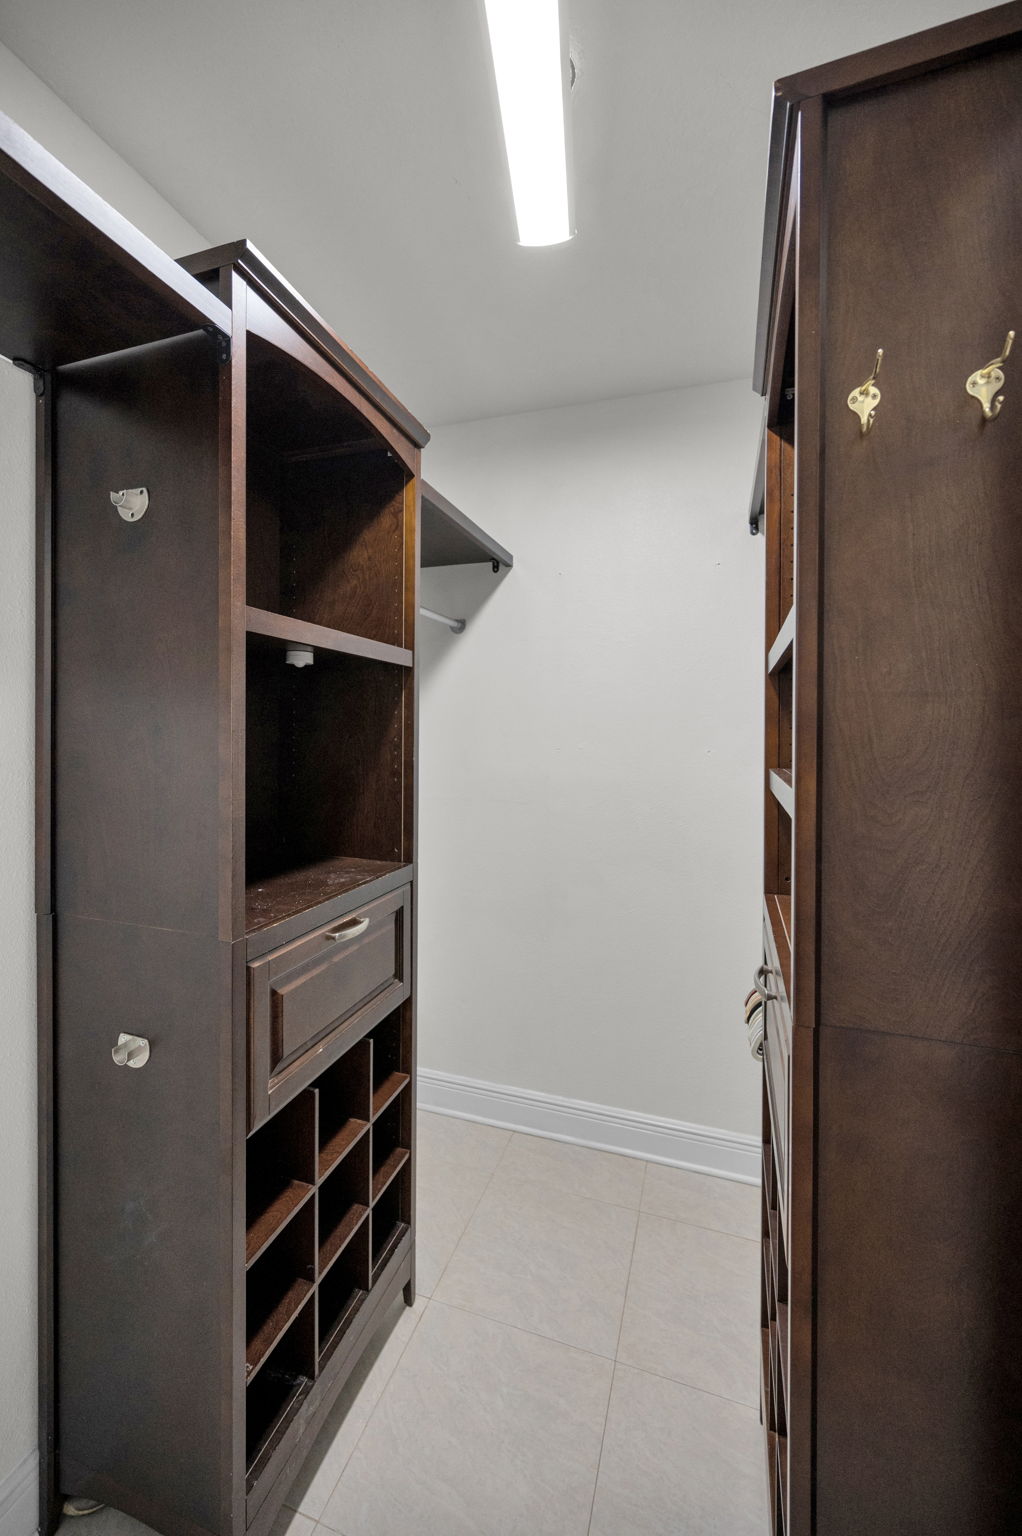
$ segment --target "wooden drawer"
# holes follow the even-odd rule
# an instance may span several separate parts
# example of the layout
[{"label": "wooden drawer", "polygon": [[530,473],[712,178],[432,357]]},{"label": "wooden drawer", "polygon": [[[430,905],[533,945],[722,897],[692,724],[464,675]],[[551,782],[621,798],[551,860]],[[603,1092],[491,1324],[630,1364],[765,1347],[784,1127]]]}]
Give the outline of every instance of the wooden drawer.
[{"label": "wooden drawer", "polygon": [[406,886],[310,932],[251,963],[248,968],[249,1073],[249,1124],[253,1129],[315,1078],[327,1065],[410,994],[410,887]]}]

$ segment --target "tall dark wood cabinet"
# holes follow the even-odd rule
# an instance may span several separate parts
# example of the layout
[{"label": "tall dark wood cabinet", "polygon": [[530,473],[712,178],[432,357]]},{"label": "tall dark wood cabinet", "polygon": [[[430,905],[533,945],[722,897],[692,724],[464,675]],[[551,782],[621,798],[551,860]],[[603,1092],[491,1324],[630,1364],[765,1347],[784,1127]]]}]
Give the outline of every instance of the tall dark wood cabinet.
[{"label": "tall dark wood cabinet", "polygon": [[752,521],[767,535],[766,840],[762,988],[764,999],[762,1394],[772,1532],[796,1536],[1007,1536],[1022,1529],[1022,1014],[1017,974],[1022,947],[1022,704],[1019,690],[1022,444],[1022,356],[1010,356],[1011,332],[1022,328],[1022,5],[1011,4],[781,82],[776,88],[757,368],[767,421]]},{"label": "tall dark wood cabinet", "polygon": [[53,1528],[63,1492],[104,1500],[173,1536],[234,1536],[268,1529],[317,1428],[394,1298],[414,1299],[415,809],[419,460],[428,434],[255,250],[242,241],[175,264],[8,121],[0,117],[0,347],[33,375],[38,403],[39,649],[39,856],[43,1529]]}]

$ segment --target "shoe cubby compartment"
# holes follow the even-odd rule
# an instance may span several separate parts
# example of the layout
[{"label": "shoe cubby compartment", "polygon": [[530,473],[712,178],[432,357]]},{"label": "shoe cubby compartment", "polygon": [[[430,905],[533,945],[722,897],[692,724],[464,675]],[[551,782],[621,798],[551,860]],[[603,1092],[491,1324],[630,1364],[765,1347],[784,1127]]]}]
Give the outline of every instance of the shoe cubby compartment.
[{"label": "shoe cubby compartment", "polygon": [[369,1220],[363,1220],[320,1282],[318,1290],[319,1326],[319,1352],[321,1360],[331,1353],[345,1333],[370,1289]]},{"label": "shoe cubby compartment", "polygon": [[306,1091],[293,1100],[276,1116],[249,1138],[246,1146],[247,1198],[246,1265],[251,1267],[312,1196],[317,1176],[316,1104],[314,1094]]},{"label": "shoe cubby compartment", "polygon": [[374,1118],[382,1114],[410,1081],[409,1073],[403,1069],[405,1064],[402,1049],[401,1026],[401,1014],[396,1012],[381,1023],[372,1033],[372,1076],[373,1080],[372,1111]]},{"label": "shoe cubby compartment", "polygon": [[404,1096],[403,1092],[372,1124],[372,1200],[375,1205],[410,1158],[409,1138],[403,1124]]},{"label": "shoe cubby compartment", "polygon": [[319,1275],[321,1280],[343,1252],[369,1213],[370,1183],[369,1137],[364,1134],[323,1181],[319,1190]]},{"label": "shoe cubby compartment", "polygon": [[252,1380],[274,1350],[312,1292],[316,1273],[316,1203],[309,1200],[283,1229],[248,1270],[246,1278],[246,1380]]},{"label": "shoe cubby compartment", "polygon": [[316,1336],[315,1301],[310,1295],[292,1323],[269,1356],[264,1367],[252,1380],[246,1391],[246,1432],[249,1487],[256,1481],[264,1464],[311,1386],[316,1374]]},{"label": "shoe cubby compartment", "polygon": [[377,1281],[408,1229],[410,1217],[410,1165],[407,1161],[373,1206],[371,1219],[372,1227],[372,1283]]},{"label": "shoe cubby compartment", "polygon": [[362,1040],[353,1046],[316,1080],[319,1110],[318,1178],[324,1180],[338,1164],[349,1155],[357,1142],[367,1131],[371,1115],[371,1046],[369,1040]]}]

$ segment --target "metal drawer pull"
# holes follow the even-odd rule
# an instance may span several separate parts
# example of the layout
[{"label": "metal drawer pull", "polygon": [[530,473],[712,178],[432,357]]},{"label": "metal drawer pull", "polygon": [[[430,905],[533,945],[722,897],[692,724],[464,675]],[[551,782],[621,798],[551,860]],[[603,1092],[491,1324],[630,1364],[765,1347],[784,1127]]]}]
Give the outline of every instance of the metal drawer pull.
[{"label": "metal drawer pull", "polygon": [[370,920],[368,915],[350,920],[339,927],[324,934],[325,938],[332,941],[339,942],[350,940],[362,933],[368,927]]},{"label": "metal drawer pull", "polygon": [[112,1050],[112,1058],[117,1066],[127,1066],[137,1069],[143,1067],[150,1058],[150,1044],[147,1038],[121,1033],[117,1044]]},{"label": "metal drawer pull", "polygon": [[754,978],[754,987],[764,1002],[777,1000],[778,994],[764,990],[766,977],[772,974],[771,968],[764,963],[757,968]]}]

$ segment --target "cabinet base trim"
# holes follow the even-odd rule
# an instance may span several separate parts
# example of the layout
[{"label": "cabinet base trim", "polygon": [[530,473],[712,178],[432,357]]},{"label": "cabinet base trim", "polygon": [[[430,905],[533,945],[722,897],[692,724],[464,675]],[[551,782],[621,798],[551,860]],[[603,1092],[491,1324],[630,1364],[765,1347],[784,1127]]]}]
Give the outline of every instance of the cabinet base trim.
[{"label": "cabinet base trim", "polygon": [[33,1449],[0,1481],[0,1536],[34,1536],[39,1528],[39,1453]]},{"label": "cabinet base trim", "polygon": [[476,1121],[751,1184],[760,1183],[761,1147],[758,1137],[638,1113],[420,1068],[418,1075],[418,1108]]}]

